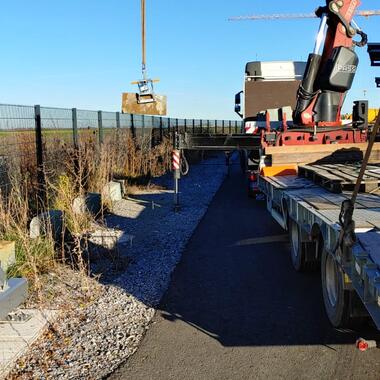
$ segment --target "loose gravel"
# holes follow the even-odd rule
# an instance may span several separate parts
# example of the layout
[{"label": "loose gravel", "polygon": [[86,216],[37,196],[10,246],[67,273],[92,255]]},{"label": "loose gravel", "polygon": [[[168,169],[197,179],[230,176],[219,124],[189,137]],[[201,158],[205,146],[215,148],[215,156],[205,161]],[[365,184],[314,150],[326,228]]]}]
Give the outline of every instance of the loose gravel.
[{"label": "loose gravel", "polygon": [[[127,239],[130,243],[120,247],[118,254],[122,258],[128,258],[128,265],[126,270],[105,272],[97,281],[93,280],[97,295],[89,304],[78,305],[74,310],[67,311],[31,349],[28,355],[20,360],[11,378],[24,379],[100,379],[107,376],[136,351],[154,315],[155,310],[170,282],[171,274],[181,257],[181,253],[207,208],[214,195],[221,185],[226,174],[223,157],[214,157],[191,167],[190,175],[180,180],[181,191],[180,198],[182,207],[179,213],[173,212],[173,192],[168,190],[145,190],[115,204],[113,213],[106,218],[108,227],[120,230],[129,235],[133,235],[133,240]],[[157,184],[172,188],[172,177],[166,176],[157,180]]]}]

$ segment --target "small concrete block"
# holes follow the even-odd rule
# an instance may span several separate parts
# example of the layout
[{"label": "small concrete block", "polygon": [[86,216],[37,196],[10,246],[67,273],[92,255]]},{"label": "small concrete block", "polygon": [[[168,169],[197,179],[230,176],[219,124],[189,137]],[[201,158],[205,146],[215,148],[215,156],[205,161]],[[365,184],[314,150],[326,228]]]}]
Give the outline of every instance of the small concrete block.
[{"label": "small concrete block", "polygon": [[28,293],[28,284],[26,279],[20,278],[11,278],[7,282],[3,291],[2,292],[0,288],[0,320],[5,320],[8,314],[18,307],[26,300]]},{"label": "small concrete block", "polygon": [[15,242],[7,241],[1,241],[0,239],[0,268],[6,273],[9,267],[10,266],[16,262],[15,251]]},{"label": "small concrete block", "polygon": [[112,202],[114,202],[122,200],[122,186],[120,182],[118,182],[110,181],[103,189],[103,194],[105,198],[106,199]]},{"label": "small concrete block", "polygon": [[88,193],[87,195],[81,196],[74,199],[72,207],[74,214],[80,214],[89,213],[94,216],[98,216],[101,212],[102,206],[101,194],[97,193]]},{"label": "small concrete block", "polygon": [[131,246],[134,236],[126,234],[126,233],[120,230],[103,228],[105,229],[99,229],[92,232],[90,236],[89,241],[96,246],[111,250],[118,248],[119,249],[126,246]]},{"label": "small concrete block", "polygon": [[88,212],[86,205],[86,196],[80,196],[76,198],[75,198],[72,205],[72,209],[75,214],[83,214],[87,212]]},{"label": "small concrete block", "polygon": [[121,187],[122,195],[123,197],[127,192],[126,190],[127,186],[126,182],[128,182],[124,179],[113,179],[113,182],[120,183]]},{"label": "small concrete block", "polygon": [[32,317],[25,322],[13,322],[9,321],[0,323],[0,379],[6,379],[16,362],[28,349],[33,343],[41,335],[48,324],[54,322],[54,321],[58,315],[58,311],[44,310],[32,310],[24,309],[23,312],[30,315]]},{"label": "small concrete block", "polygon": [[56,242],[62,241],[63,229],[63,212],[59,210],[51,210],[41,214],[33,218],[30,224],[30,238],[33,239],[43,236],[46,236],[49,231],[51,230],[53,238]]}]

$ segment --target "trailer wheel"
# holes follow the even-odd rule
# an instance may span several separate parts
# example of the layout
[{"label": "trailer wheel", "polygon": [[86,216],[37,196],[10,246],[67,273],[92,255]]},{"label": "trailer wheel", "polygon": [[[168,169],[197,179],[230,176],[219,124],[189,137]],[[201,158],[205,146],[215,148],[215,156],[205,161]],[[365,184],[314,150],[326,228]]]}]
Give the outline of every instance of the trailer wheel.
[{"label": "trailer wheel", "polygon": [[349,291],[344,290],[344,274],[341,268],[337,264],[333,256],[323,249],[321,261],[321,271],[322,289],[325,308],[328,317],[331,323],[335,327],[347,327],[350,322],[350,310],[349,305],[350,296]]},{"label": "trailer wheel", "polygon": [[301,239],[301,233],[299,225],[294,221],[290,218],[288,218],[287,227],[290,235],[291,251],[291,258],[294,269],[298,272],[313,272],[319,270],[320,264],[318,260],[315,256],[315,248],[316,250],[315,242],[307,242],[303,243]]},{"label": "trailer wheel", "polygon": [[302,272],[305,268],[305,258],[304,253],[302,247],[301,236],[300,229],[298,225],[294,220],[290,219],[288,223],[289,232],[290,236],[291,250],[291,258],[294,269],[298,272]]}]

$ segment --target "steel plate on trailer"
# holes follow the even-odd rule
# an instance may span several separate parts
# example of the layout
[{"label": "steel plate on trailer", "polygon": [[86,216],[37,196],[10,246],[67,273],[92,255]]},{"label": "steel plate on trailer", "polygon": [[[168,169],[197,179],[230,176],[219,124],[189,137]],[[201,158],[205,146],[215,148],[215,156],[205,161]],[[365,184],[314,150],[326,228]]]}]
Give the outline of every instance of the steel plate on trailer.
[{"label": "steel plate on trailer", "polygon": [[122,93],[122,112],[125,113],[135,114],[154,115],[165,116],[167,113],[167,97],[162,95],[154,95],[156,101],[151,103],[139,104],[138,101],[138,97],[136,93]]}]

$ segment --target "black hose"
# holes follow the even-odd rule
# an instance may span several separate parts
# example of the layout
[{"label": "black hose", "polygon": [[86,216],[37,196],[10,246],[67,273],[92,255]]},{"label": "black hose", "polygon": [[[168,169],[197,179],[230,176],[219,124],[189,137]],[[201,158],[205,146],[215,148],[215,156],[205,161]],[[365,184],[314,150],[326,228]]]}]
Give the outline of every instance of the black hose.
[{"label": "black hose", "polygon": [[183,150],[181,150],[181,165],[180,167],[181,175],[184,176],[188,175],[189,171],[189,164],[186,158],[185,154]]}]

